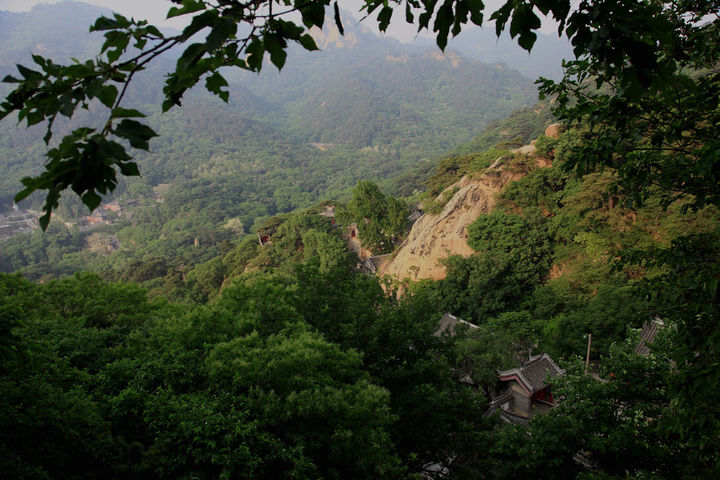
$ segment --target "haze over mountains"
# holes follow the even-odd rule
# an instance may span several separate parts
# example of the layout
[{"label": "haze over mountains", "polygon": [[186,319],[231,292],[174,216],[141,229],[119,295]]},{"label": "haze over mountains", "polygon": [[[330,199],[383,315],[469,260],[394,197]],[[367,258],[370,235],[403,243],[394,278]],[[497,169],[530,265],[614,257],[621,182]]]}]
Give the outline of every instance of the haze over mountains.
[{"label": "haze over mountains", "polygon": [[[284,167],[298,167],[305,178],[317,174],[319,164],[332,179],[321,187],[291,180],[301,190],[318,197],[321,190],[339,191],[354,184],[358,178],[385,179],[422,160],[429,161],[475,136],[489,121],[506,116],[512,110],[535,102],[536,92],[531,80],[502,64],[486,65],[450,52],[443,57],[435,47],[408,46],[390,38],[380,38],[346,14],[346,35],[342,38],[332,25],[316,35],[322,52],[291,51],[285,68],[279,73],[268,63],[262,73],[230,72],[231,94],[229,105],[223,105],[199,89],[186,97],[194,106],[195,118],[173,113],[152,119],[152,126],[163,136],[151,144],[151,154],[139,156],[141,171],[149,183],[172,183],[208,175],[213,171],[228,175],[266,170],[277,158]],[[61,61],[87,58],[98,51],[101,35],[84,33],[95,18],[110,11],[77,2],[63,2],[53,5],[41,5],[26,13],[0,12],[0,74],[13,73],[15,62],[32,66],[31,51]],[[38,131],[26,132],[7,118],[0,127],[0,202],[5,208],[18,188],[20,178],[36,170],[43,161],[44,148]],[[174,60],[168,56],[138,79],[128,97],[130,103],[155,117],[163,76]],[[271,146],[269,153],[259,160],[258,152]],[[222,167],[213,166],[222,157]]]},{"label": "haze over mountains", "polygon": [[[164,115],[157,108],[164,73],[175,67],[170,55],[139,77],[125,103],[148,113],[147,122],[161,134],[138,159],[143,176],[128,178],[90,215],[71,193],[65,193],[46,230],[36,228],[40,198],[31,198],[5,213],[20,178],[43,162],[42,129],[0,123],[0,477],[18,479],[384,479],[621,479],[720,478],[720,369],[720,266],[719,71],[713,48],[720,48],[720,21],[696,24],[707,5],[701,2],[638,3],[638,10],[603,11],[606,1],[582,2],[567,25],[586,60],[573,75],[601,73],[621,85],[639,85],[632,59],[638,45],[660,47],[638,60],[661,60],[664,67],[649,74],[650,88],[582,91],[577,102],[534,102],[531,80],[501,64],[480,64],[449,51],[446,55],[380,37],[351,24],[343,37],[330,26],[315,35],[323,52],[292,51],[281,75],[268,64],[260,76],[228,71],[232,96],[228,105],[199,88]],[[0,15],[0,48],[7,47],[2,67],[11,71],[33,51],[65,58],[95,53],[98,40],[81,32],[99,11],[72,2],[20,15]],[[74,155],[81,180],[94,177],[109,152],[100,140],[88,155]],[[55,141],[72,127],[103,125],[105,108],[91,104],[79,117],[59,123]],[[617,34],[583,38],[587,14]],[[528,28],[528,3],[512,2],[514,30]],[[53,85],[38,92],[67,109],[67,99]],[[631,64],[608,64],[604,39]],[[167,0],[84,0],[156,5]],[[667,77],[666,60],[684,68]],[[459,1],[456,7],[478,9],[478,2]],[[203,2],[212,9],[237,2]],[[28,89],[36,77],[24,71]],[[202,3],[182,0],[189,10]]]},{"label": "haze over mountains", "polygon": [[474,28],[466,29],[457,37],[449,41],[449,50],[456,50],[466,57],[487,63],[503,63],[512,68],[533,79],[541,76],[557,80],[562,78],[562,67],[560,62],[564,59],[569,60],[575,58],[570,44],[566,38],[559,38],[555,35],[549,35],[539,32],[531,53],[523,49],[505,32],[498,38],[492,25],[487,25],[482,28]]}]

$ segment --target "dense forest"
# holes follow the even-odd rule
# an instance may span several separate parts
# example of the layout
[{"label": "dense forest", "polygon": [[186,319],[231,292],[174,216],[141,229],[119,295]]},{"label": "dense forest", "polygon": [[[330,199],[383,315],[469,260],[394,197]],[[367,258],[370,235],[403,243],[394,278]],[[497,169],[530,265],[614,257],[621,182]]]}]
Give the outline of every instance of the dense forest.
[{"label": "dense forest", "polygon": [[[446,279],[412,285],[403,297],[377,277],[355,272],[353,256],[321,208],[273,218],[259,230],[272,239],[262,247],[254,234],[233,245],[236,235],[228,236],[226,251],[205,262],[199,257],[184,270],[169,268],[163,258],[128,264],[114,282],[89,273],[37,284],[16,275],[2,275],[2,308],[6,331],[3,347],[3,442],[3,470],[18,478],[106,476],[115,477],[339,478],[356,477],[402,478],[439,464],[451,466],[457,478],[507,478],[544,471],[566,479],[594,472],[615,478],[627,471],[654,478],[693,475],[708,461],[688,454],[714,449],[713,434],[681,446],[670,434],[687,420],[675,402],[686,401],[687,371],[672,361],[683,332],[667,325],[646,357],[635,353],[641,326],[656,317],[677,318],[677,281],[692,281],[692,275],[717,275],[718,211],[711,206],[688,217],[680,204],[665,211],[652,199],[640,210],[629,210],[606,193],[611,176],[596,173],[579,180],[556,168],[534,168],[523,154],[508,158],[508,168],[525,168],[528,174],[506,187],[497,209],[470,225],[468,242],[477,252],[474,256],[448,258]],[[500,368],[512,368],[531,351],[551,353],[568,371],[553,387],[561,402],[548,414],[535,417],[529,426],[498,426],[496,417],[484,418]],[[391,226],[392,218],[374,214],[392,209],[395,201],[370,184],[358,184],[343,216]],[[677,251],[687,249],[679,265],[639,264],[620,269],[611,259],[630,251]],[[437,336],[437,320],[449,310],[478,326]],[[572,130],[555,140],[538,142],[558,154],[578,137]],[[594,336],[591,357],[595,377],[584,376],[581,358],[590,332]],[[705,308],[703,292],[679,291]],[[452,183],[453,178],[429,178],[429,189]],[[698,248],[704,254],[694,264],[685,264]],[[470,371],[472,382],[459,381],[458,372]],[[678,243],[692,231],[691,244]]]},{"label": "dense forest", "polygon": [[[163,95],[127,90],[161,136],[154,140],[141,123],[122,123],[141,116],[112,103],[107,130],[97,134],[69,133],[41,171],[33,167],[45,150],[36,130],[1,125],[3,194],[17,193],[22,174],[26,189],[46,190],[54,217],[45,229],[0,240],[0,368],[0,475],[4,478],[388,478],[509,479],[513,478],[624,479],[717,478],[720,473],[719,311],[720,245],[718,20],[716,2],[589,2],[571,12],[565,1],[530,4],[562,21],[578,59],[566,64],[562,81],[540,80],[541,103],[509,112],[526,104],[521,76],[502,76],[495,88],[519,88],[501,110],[468,83],[504,69],[413,54],[371,71],[372,58],[388,55],[379,39],[343,27],[339,9],[330,9],[321,43],[327,50],[361,49],[353,61],[332,72],[300,57],[288,41],[313,50],[302,29],[321,25],[329,2],[318,0],[296,8],[304,24],[266,22],[247,46],[246,68],[258,70],[256,51],[262,47],[283,71],[262,77],[230,73],[224,86],[207,62],[208,90],[220,96],[226,86],[245,99],[238,108],[203,94],[186,95],[182,107],[161,115],[154,103],[181,98],[186,79],[171,64],[187,61],[187,53],[160,62],[170,72]],[[501,185],[487,210],[468,224],[463,236],[470,253],[442,257],[443,278],[418,280],[380,275],[363,260],[399,255],[418,217],[440,218],[466,183],[481,180]],[[200,60],[238,54],[224,48],[246,33],[230,27],[260,6],[178,1],[175,13],[197,15],[209,30]],[[538,374],[546,407],[514,423],[502,409],[504,376],[541,355],[549,354],[559,368]],[[482,24],[482,4],[459,2],[408,5],[428,10],[416,20],[434,29],[439,47],[469,19]],[[105,220],[93,227],[84,212],[113,175],[65,178],[52,161],[84,160],[78,176],[111,156],[126,178],[118,178],[113,209],[95,205]],[[64,82],[42,84],[24,69],[1,108],[43,116],[62,106],[33,95]],[[492,17],[527,49],[541,21],[525,3],[509,2]],[[117,18],[105,20],[108,63],[125,38],[162,42],[160,33]],[[367,0],[383,30],[394,10],[384,2]],[[111,142],[141,150],[136,159],[142,178]],[[70,121],[103,121],[100,104]],[[57,206],[51,204],[58,185],[72,189]],[[59,120],[58,137],[78,126]],[[39,209],[41,197],[24,200]],[[49,62],[35,60],[49,76]]]},{"label": "dense forest", "polygon": [[[419,162],[427,162],[467,140],[487,123],[535,101],[537,94],[531,80],[508,68],[501,69],[465,58],[455,60],[437,55],[434,50],[413,48],[395,41],[381,40],[363,27],[347,21],[344,33],[355,42],[331,43],[319,53],[293,49],[281,73],[265,70],[260,73],[227,72],[232,93],[227,104],[205,93],[191,92],[185,102],[192,116],[176,111],[160,114],[161,89],[157,88],[178,57],[170,51],[137,75],[126,95],[127,106],[144,111],[158,136],[149,152],[138,151],[135,157],[144,177],[120,181],[113,195],[138,194],[132,184],[175,184],[213,177],[245,176],[262,190],[272,192],[282,187],[297,187],[302,197],[318,201],[326,194],[333,196],[350,188],[359,180],[386,181],[386,190],[394,187],[388,180]],[[38,7],[26,14],[4,13],[1,19],[6,28],[0,30],[0,43],[13,47],[4,49],[0,58],[0,75],[12,74],[16,64],[31,61],[28,52],[39,47],[43,54],[58,61],[69,61],[69,57],[85,58],[100,48],[103,38],[100,32],[86,33],[94,18],[108,11],[87,5],[66,2]],[[39,171],[45,150],[40,126],[24,130],[7,121],[0,124],[0,149],[3,174],[0,178],[0,210],[9,209],[21,178]],[[59,117],[55,125],[63,135],[82,122],[102,123],[100,105],[90,106],[89,111],[78,112],[71,123]],[[315,34],[319,43],[337,33],[336,27],[330,26]],[[87,211],[62,207],[61,216],[68,221]],[[26,200],[24,204],[39,211],[43,200],[38,196]],[[309,204],[299,199],[279,211],[286,211]],[[69,31],[81,32],[78,40],[68,44]],[[9,91],[3,84],[0,94]],[[254,216],[250,208],[245,216]]]}]

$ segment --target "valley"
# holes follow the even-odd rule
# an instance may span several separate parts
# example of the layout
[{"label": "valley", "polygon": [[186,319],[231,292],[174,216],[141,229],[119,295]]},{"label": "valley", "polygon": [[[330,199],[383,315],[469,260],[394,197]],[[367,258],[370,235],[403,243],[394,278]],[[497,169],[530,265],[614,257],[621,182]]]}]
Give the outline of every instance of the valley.
[{"label": "valley", "polygon": [[[90,214],[77,197],[64,195],[56,212],[65,224],[52,227],[60,231],[75,224],[83,227],[75,236],[88,237],[86,229],[94,225],[119,240],[120,249],[110,249],[118,259],[93,255],[75,242],[66,246],[70,265],[109,272],[128,262],[128,255],[137,262],[148,256],[166,258],[169,268],[198,261],[198,253],[185,249],[196,238],[211,251],[199,255],[204,259],[218,254],[221,242],[230,240],[231,232],[222,227],[229,221],[239,222],[239,233],[253,234],[270,216],[308,207],[323,199],[347,201],[350,189],[360,180],[376,181],[391,194],[399,189],[396,178],[417,167],[429,172],[435,158],[474,136],[485,124],[535,100],[537,94],[530,80],[513,71],[448,54],[444,57],[431,50],[405,45],[391,39],[380,39],[361,24],[347,23],[342,37],[334,24],[314,32],[315,40],[325,48],[320,52],[305,52],[295,49],[281,73],[268,70],[261,74],[233,73],[228,76],[233,94],[227,105],[203,93],[192,93],[184,102],[192,117],[175,111],[162,114],[152,104],[157,97],[150,85],[159,85],[163,72],[171,67],[171,58],[163,59],[128,90],[129,106],[148,110],[150,123],[159,135],[149,152],[137,151],[136,159],[143,177],[122,179],[106,203],[132,204],[133,216],[106,221],[106,206]],[[45,44],[45,52],[60,57],[81,54],[99,43],[97,35],[88,34],[74,53],[58,38],[70,30],[80,30],[103,10],[81,5],[82,14],[75,13],[75,5],[40,6],[28,14],[5,14],[3,43],[13,44],[1,69],[10,72],[12,63],[23,61],[24,50]],[[0,125],[0,167],[0,208],[8,208],[22,178],[42,165],[43,144],[36,126],[24,132],[6,121]],[[24,267],[22,240],[13,240],[4,248],[3,269],[11,271]],[[38,38],[30,41],[23,39],[13,21],[32,24]],[[402,184],[404,197],[422,191],[421,177]],[[155,186],[168,185],[167,205],[155,205]],[[34,196],[22,203],[24,208],[41,209],[41,196]],[[33,274],[33,278],[71,272],[73,267],[64,266],[58,270]],[[90,109],[79,120],[98,122],[96,109]],[[190,229],[192,234],[179,233],[178,228]],[[159,237],[148,233],[159,229],[163,232]],[[50,48],[56,44],[63,46],[55,53]]]},{"label": "valley", "polygon": [[[366,0],[364,23],[327,0],[298,3],[177,0],[168,13],[189,19],[183,32],[159,29],[74,1],[40,5],[26,13],[0,12],[0,72],[12,75],[0,91],[0,300],[0,477],[16,479],[55,478],[509,480],[522,477],[588,480],[715,478],[720,474],[718,346],[720,342],[720,169],[718,23],[709,4],[588,1],[571,10],[563,0],[536,5],[510,1],[493,14],[480,2],[397,4]],[[423,40],[408,45],[371,31],[393,21],[427,30],[445,53]],[[141,69],[122,60],[177,41],[181,48],[158,56]],[[540,31],[537,10],[546,9],[569,40],[551,38]],[[59,60],[95,58],[63,68],[28,51]],[[568,55],[570,41],[577,56],[558,74],[559,59]],[[536,83],[509,66],[552,78]],[[100,14],[94,34],[77,36]],[[42,139],[48,122],[55,130],[47,146]],[[485,50],[494,40],[503,54]]]}]

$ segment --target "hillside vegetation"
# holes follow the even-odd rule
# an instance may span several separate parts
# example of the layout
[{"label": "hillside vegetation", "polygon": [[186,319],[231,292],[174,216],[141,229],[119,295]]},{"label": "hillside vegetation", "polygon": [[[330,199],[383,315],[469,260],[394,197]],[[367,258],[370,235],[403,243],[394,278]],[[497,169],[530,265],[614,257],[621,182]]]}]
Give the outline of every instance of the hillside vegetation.
[{"label": "hillside vegetation", "polygon": [[[397,170],[401,199],[362,176],[362,162],[376,157],[424,159],[423,153],[400,154],[407,125],[427,126],[450,111],[441,105],[410,100],[411,84],[387,99],[360,70],[351,78],[320,75],[310,77],[345,106],[338,82],[349,82],[378,105],[358,113],[371,128],[339,141],[332,122],[354,125],[330,105],[303,102],[314,90],[281,89],[273,98],[289,107],[281,111],[253,100],[253,81],[236,74],[248,111],[224,107],[217,116],[227,124],[185,143],[185,127],[200,131],[212,118],[203,95],[182,98],[199,116],[166,114],[169,135],[162,146],[180,161],[143,154],[145,176],[117,187],[124,203],[108,205],[101,227],[80,229],[68,221],[79,204],[68,203],[45,232],[3,242],[2,268],[21,272],[0,274],[0,470],[7,478],[378,479],[500,479],[537,478],[595,480],[720,478],[720,359],[720,186],[719,25],[716,2],[634,2],[553,0],[532,4],[510,0],[491,17],[526,49],[534,44],[541,22],[534,10],[548,13],[570,37],[577,56],[560,82],[540,82],[558,124],[550,125],[545,103],[519,112],[480,131],[466,127],[437,161],[418,161],[410,171]],[[169,13],[188,13],[208,28],[205,43],[190,45],[167,80],[164,103],[178,104],[189,84],[207,74],[208,89],[223,97],[219,66],[227,59],[259,72],[265,48],[273,65],[282,66],[291,40],[312,51],[316,41],[303,33],[331,17],[340,31],[339,11],[324,0],[294,4],[298,19],[263,14],[268,4],[184,0]],[[51,162],[43,176],[25,181],[26,191],[48,189],[48,215],[58,192],[71,187],[91,208],[114,173],[110,167],[94,177],[96,165],[106,160],[136,178],[135,165],[122,154],[125,140],[142,150],[153,135],[140,123],[122,123],[140,115],[106,103],[112,115],[104,133],[78,132],[50,155],[79,165]],[[483,3],[461,1],[408,3],[407,21],[433,30],[441,47],[469,21],[483,23]],[[45,95],[68,85],[38,85],[38,74],[25,72],[7,108],[43,121],[73,101]],[[417,68],[425,61],[438,62],[438,78],[457,89],[441,68],[463,70],[460,58],[409,55],[384,60]],[[101,20],[114,47],[143,25],[118,18]],[[317,37],[328,50],[362,48],[360,32]],[[237,127],[273,141],[246,140],[251,160],[235,161]],[[396,4],[367,0],[365,6],[385,30]],[[113,50],[86,68],[94,80],[115,63]],[[107,91],[107,77],[76,92]],[[305,158],[287,154],[297,145],[318,156]],[[189,160],[206,148],[214,155],[199,164]],[[543,358],[527,375],[513,368]],[[247,43],[237,44],[238,26],[249,30]],[[157,31],[140,30],[158,44],[165,41]],[[401,263],[394,276],[382,276],[382,268]],[[386,120],[391,111],[403,117],[396,123]],[[314,143],[295,135],[311,131]],[[96,121],[92,107],[82,120]]]},{"label": "hillside vegetation", "polygon": [[[641,324],[672,309],[667,267],[647,265],[616,270],[611,260],[628,251],[673,248],[678,237],[692,232],[709,255],[720,247],[717,210],[711,206],[688,217],[679,203],[665,212],[652,199],[641,210],[626,210],[623,198],[607,193],[612,174],[592,174],[580,180],[554,167],[539,167],[534,157],[506,152],[501,168],[519,172],[498,191],[494,207],[467,227],[471,256],[447,258],[445,279],[405,284],[406,294],[398,298],[393,287],[353,270],[353,256],[329,218],[319,215],[325,207],[271,218],[257,230],[270,240],[263,246],[253,234],[207,262],[172,270],[147,258],[115,279],[143,283],[155,299],[135,283],[112,283],[89,273],[36,285],[16,275],[0,275],[0,305],[10,328],[2,343],[3,421],[3,470],[18,478],[96,475],[172,478],[190,473],[197,478],[234,477],[405,478],[433,463],[449,464],[460,478],[511,478],[540,469],[560,469],[568,479],[587,472],[576,460],[579,445],[598,471],[612,471],[618,462],[641,473],[663,464],[664,472],[685,472],[697,466],[661,434],[681,415],[670,408],[680,374],[667,359],[677,331],[668,325],[647,358],[633,353]],[[510,368],[531,351],[550,352],[569,372],[555,387],[563,402],[549,414],[535,417],[529,437],[522,426],[498,426],[496,418],[483,419],[498,368]],[[397,202],[367,183],[359,184],[344,216],[360,225],[360,240],[370,224],[392,225],[375,214]],[[540,139],[538,154],[559,163],[563,151],[583,137],[571,129],[558,139]],[[447,310],[479,325],[451,336],[433,336],[439,317]],[[593,335],[591,358],[605,384],[584,375],[574,360],[585,351],[588,332]],[[604,418],[615,414],[618,400],[627,414],[616,423],[626,441],[606,436]],[[661,419],[648,425],[634,425],[639,414]],[[507,461],[532,450],[528,465]],[[459,381],[456,373],[470,367],[472,382]]]},{"label": "hillside vegetation", "polygon": [[[465,58],[447,58],[375,36],[360,25],[346,24],[346,38],[355,38],[353,42],[333,42],[320,52],[293,51],[281,74],[268,68],[259,74],[248,72],[227,74],[232,92],[228,106],[206,93],[191,93],[184,102],[194,115],[171,111],[161,116],[159,106],[164,75],[173,68],[176,57],[167,53],[147,70],[139,73],[127,93],[128,108],[137,108],[149,115],[148,121],[160,137],[154,140],[149,153],[139,151],[135,156],[144,178],[121,181],[114,193],[116,197],[127,193],[131,185],[139,183],[149,186],[231,175],[252,177],[259,189],[274,191],[282,185],[297,187],[305,199],[320,200],[324,192],[334,195],[351,187],[360,179],[378,181],[399,174],[419,161],[428,161],[464,142],[487,123],[537,99],[531,80],[510,69],[500,69]],[[93,18],[108,12],[81,3],[40,6],[26,14],[3,13],[2,22],[8,27],[0,30],[0,43],[16,47],[2,50],[0,73],[11,74],[16,64],[32,62],[28,53],[41,46],[41,54],[59,61],[71,56],[83,59],[97,51],[103,39],[99,33],[78,36],[75,51],[67,44],[68,31],[86,32]],[[21,189],[20,178],[39,172],[45,160],[42,128],[20,129],[7,119],[0,126],[0,209],[9,209],[14,195]],[[102,124],[100,104],[86,112],[79,112],[72,123],[57,119],[58,137],[81,123]],[[73,195],[65,195],[60,203],[60,215],[67,220],[82,213]],[[319,43],[322,37],[339,36],[335,27],[327,26],[323,32],[316,31]],[[40,210],[41,197],[28,198],[22,205]],[[300,199],[280,211],[309,205]],[[21,27],[26,24],[34,25],[30,30]],[[248,209],[244,217],[255,215]]]}]

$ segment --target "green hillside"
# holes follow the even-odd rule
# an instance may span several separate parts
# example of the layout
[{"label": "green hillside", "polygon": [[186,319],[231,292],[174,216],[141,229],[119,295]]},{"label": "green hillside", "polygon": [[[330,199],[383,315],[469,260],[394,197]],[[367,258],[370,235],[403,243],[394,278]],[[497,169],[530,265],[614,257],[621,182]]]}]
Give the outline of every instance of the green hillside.
[{"label": "green hillside", "polygon": [[[476,478],[512,478],[520,468],[507,458],[525,455],[533,460],[522,472],[559,469],[568,478],[582,478],[588,467],[576,461],[579,444],[597,472],[612,471],[621,457],[624,468],[642,472],[670,459],[663,471],[682,472],[698,468],[692,458],[675,452],[675,441],[664,436],[685,415],[674,408],[684,375],[671,360],[679,334],[671,320],[676,312],[675,272],[670,265],[631,262],[620,269],[616,260],[633,251],[686,252],[696,263],[675,266],[682,272],[717,271],[719,214],[712,206],[688,216],[681,202],[664,211],[652,197],[642,209],[627,210],[621,197],[608,192],[613,173],[591,174],[579,180],[555,167],[537,168],[533,157],[506,154],[503,166],[527,173],[504,189],[497,208],[470,226],[468,242],[477,252],[468,258],[451,257],[445,280],[406,285],[406,296],[381,288],[380,279],[356,272],[340,233],[317,208],[271,218],[258,228],[271,241],[260,247],[257,236],[227,230],[223,238],[208,239],[198,218],[184,215],[203,190],[215,199],[230,198],[218,180],[168,193],[164,203],[137,224],[148,225],[167,208],[177,214],[171,222],[141,231],[180,243],[172,258],[167,251],[123,263],[114,256],[115,271],[105,274],[124,283],[114,283],[86,273],[37,285],[15,275],[0,274],[0,306],[11,327],[1,346],[3,421],[2,469],[22,479],[40,472],[49,477],[88,474],[174,477],[191,471],[195,477],[300,475],[403,478],[431,463],[445,463]],[[530,352],[547,352],[568,371],[552,387],[561,403],[547,415],[536,415],[529,427],[503,424],[495,415],[484,419],[498,370],[514,366]],[[387,211],[397,202],[364,183],[357,186],[347,210],[338,205],[338,217],[352,219],[390,226],[374,212]],[[647,357],[633,353],[642,325],[661,316],[667,324]],[[540,139],[540,153],[558,162],[580,136],[570,130],[557,140]],[[51,227],[45,252],[66,261],[61,248],[78,242],[77,235]],[[449,311],[477,325],[448,335],[434,335],[440,315]],[[599,381],[587,376],[577,358],[585,353],[588,334],[592,334],[591,367]],[[611,428],[602,420],[616,415],[618,403],[633,415],[615,420]],[[446,459],[448,444],[463,461]],[[621,443],[606,431],[628,437]],[[37,455],[38,446],[54,455]],[[654,422],[636,423],[651,414]]]},{"label": "green hillside", "polygon": [[[150,124],[162,136],[153,141],[149,155],[137,151],[145,182],[151,185],[198,179],[213,171],[225,174],[257,173],[259,164],[277,171],[271,176],[289,176],[293,186],[310,178],[329,192],[349,188],[360,178],[379,180],[395,175],[420,161],[432,159],[470,138],[487,123],[535,100],[536,92],[530,81],[516,72],[488,66],[464,58],[443,59],[393,41],[382,41],[359,26],[348,25],[347,36],[357,39],[352,45],[330,45],[320,53],[295,50],[281,74],[268,68],[260,74],[229,74],[233,88],[228,106],[204,93],[189,94],[185,103],[197,114],[172,113],[160,115],[157,109],[163,74],[172,68],[173,56],[164,57],[148,71],[140,73],[127,93],[128,104],[151,115]],[[0,43],[18,47],[4,50],[0,69],[11,74],[15,63],[28,63],[33,44],[43,44],[45,57],[66,58],[66,32],[86,29],[94,11],[98,16],[104,11],[82,4],[67,3],[60,6],[45,6],[26,14],[3,14],[3,21],[9,28],[0,31]],[[8,118],[0,124],[0,208],[8,209],[21,177],[38,171],[44,160],[40,128],[23,132]],[[76,124],[58,121],[58,137],[80,122],[100,123],[99,108],[79,114]],[[98,47],[101,36],[87,34],[72,55],[83,59],[91,46]],[[315,200],[320,198],[318,186],[297,185],[304,191],[313,191]],[[330,143],[334,147],[326,152],[313,147],[309,143]],[[37,195],[26,204],[39,209],[41,198]],[[37,28],[22,31],[18,26],[27,21]],[[126,184],[121,184],[115,195],[124,194]],[[73,208],[64,208],[66,218]],[[272,183],[263,188],[273,189],[277,184]],[[71,15],[76,6],[81,14]]]},{"label": "green hillside", "polygon": [[[720,20],[716,3],[589,0],[573,7],[565,0],[529,4],[510,0],[492,18],[526,48],[537,38],[538,9],[560,21],[559,30],[569,35],[579,59],[567,65],[565,79],[540,85],[545,100],[529,108],[522,100],[522,78],[455,57],[394,50],[397,45],[349,28],[344,37],[328,29],[316,38],[329,54],[296,54],[287,67],[293,81],[276,74],[228,74],[239,95],[227,105],[202,93],[183,96],[183,108],[160,116],[156,97],[143,81],[130,95],[162,136],[137,158],[143,175],[123,178],[111,202],[82,219],[84,205],[67,193],[45,232],[16,235],[0,242],[0,477],[12,479],[515,480],[522,478],[573,480],[720,479],[720,173]],[[240,55],[266,48],[276,64],[284,62],[284,44],[311,27],[334,21],[339,10],[323,0],[295,4],[297,19],[272,14],[273,4],[184,0],[173,7],[210,27],[205,44],[190,46],[189,70],[219,58],[239,62],[234,26],[261,31]],[[366,0],[383,30],[393,13],[434,31],[441,46],[469,20],[478,25],[490,16],[481,1],[394,3]],[[63,144],[55,156],[79,164],[50,163],[54,181],[73,174],[75,192],[102,190],[111,160],[133,171],[102,136]],[[41,166],[40,150],[33,131],[18,133],[5,121],[0,130],[0,182]],[[36,93],[52,107],[68,102],[48,95],[59,85],[39,85],[38,75],[26,72],[13,99],[34,120]],[[150,136],[140,124],[116,122],[107,130],[139,147]],[[383,266],[408,259],[407,278],[382,276]],[[432,276],[417,276],[421,260],[436,267]],[[92,104],[80,120],[103,121]],[[31,222],[16,211],[8,223]],[[163,70],[142,72],[157,79]],[[76,124],[60,122],[60,133]],[[515,103],[524,108],[500,114]],[[114,109],[121,118],[135,113]]]}]

